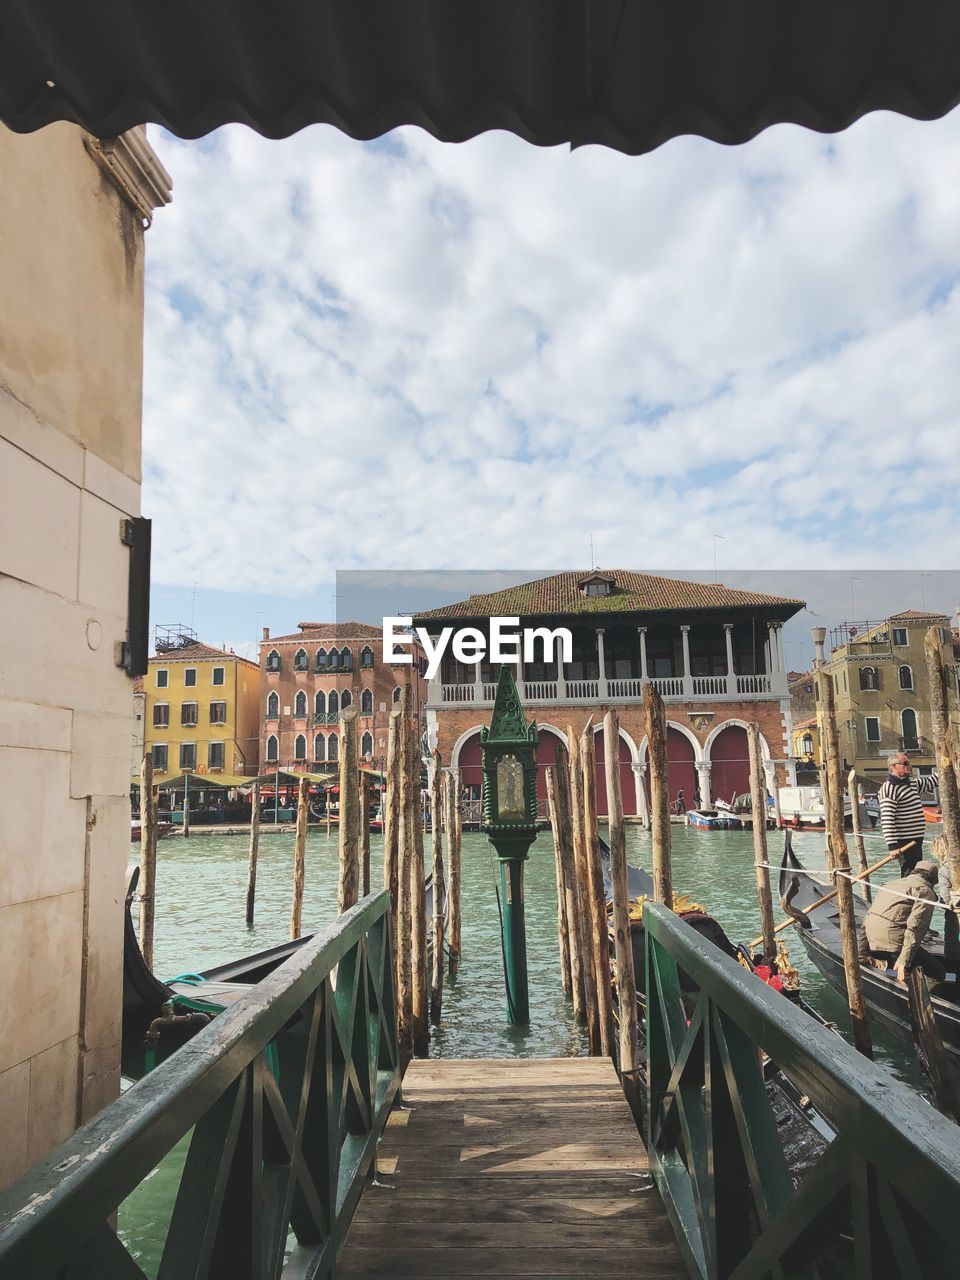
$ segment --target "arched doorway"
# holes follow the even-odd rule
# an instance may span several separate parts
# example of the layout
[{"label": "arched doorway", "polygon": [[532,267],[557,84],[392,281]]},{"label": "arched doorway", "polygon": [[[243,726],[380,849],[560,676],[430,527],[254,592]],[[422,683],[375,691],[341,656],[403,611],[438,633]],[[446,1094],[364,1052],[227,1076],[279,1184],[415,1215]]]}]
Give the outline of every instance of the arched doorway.
[{"label": "arched doorway", "polygon": [[672,725],[668,725],[666,739],[668,770],[668,794],[671,808],[677,799],[678,791],[682,790],[687,809],[693,807],[697,778],[695,766],[695,750],[693,744],[687,736]]},{"label": "arched doorway", "polygon": [[735,796],[749,792],[749,750],[746,730],[740,725],[731,725],[720,729],[710,746],[710,761],[712,765],[710,776],[710,789],[714,800],[720,799],[731,802]]},{"label": "arched doorway", "polygon": [[[634,815],[637,811],[635,782],[629,745],[621,735],[619,742],[620,776],[623,810],[626,815]],[[597,810],[599,815],[607,815],[609,811],[607,798],[604,742],[602,728],[595,732]]]},{"label": "arched doorway", "polygon": [[[462,742],[458,752],[454,749],[454,765],[460,769],[461,786],[465,791],[465,800],[480,800],[482,796],[482,754],[478,727]],[[541,726],[536,756],[537,772],[536,781],[537,815],[545,818],[548,813],[546,790],[546,767],[556,765],[556,749],[564,740],[560,733]],[[626,813],[633,811],[625,808]]]}]

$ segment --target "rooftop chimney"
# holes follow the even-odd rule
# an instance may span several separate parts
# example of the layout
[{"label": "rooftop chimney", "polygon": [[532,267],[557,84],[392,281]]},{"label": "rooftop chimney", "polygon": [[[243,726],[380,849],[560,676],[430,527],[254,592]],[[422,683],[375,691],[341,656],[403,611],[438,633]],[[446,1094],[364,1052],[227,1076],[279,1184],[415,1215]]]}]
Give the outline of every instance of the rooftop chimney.
[{"label": "rooftop chimney", "polygon": [[815,669],[819,669],[824,663],[824,650],[826,635],[826,627],[816,627],[811,629],[811,636],[813,640],[815,648]]},{"label": "rooftop chimney", "polygon": [[269,627],[264,626],[262,630],[262,639],[265,641],[269,640],[270,636],[270,632]]}]

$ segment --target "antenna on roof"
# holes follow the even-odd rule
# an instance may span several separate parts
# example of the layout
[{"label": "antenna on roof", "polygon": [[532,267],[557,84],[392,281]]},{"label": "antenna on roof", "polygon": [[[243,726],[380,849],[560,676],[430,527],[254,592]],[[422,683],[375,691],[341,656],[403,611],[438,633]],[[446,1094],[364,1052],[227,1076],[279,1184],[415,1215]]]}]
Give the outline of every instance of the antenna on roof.
[{"label": "antenna on roof", "polygon": [[594,542],[593,535],[591,532],[590,539],[590,558],[591,570],[596,568],[594,553]]},{"label": "antenna on roof", "polygon": [[718,563],[717,544],[718,540],[725,540],[724,535],[713,534],[714,546],[714,581],[716,585],[718,582]]}]

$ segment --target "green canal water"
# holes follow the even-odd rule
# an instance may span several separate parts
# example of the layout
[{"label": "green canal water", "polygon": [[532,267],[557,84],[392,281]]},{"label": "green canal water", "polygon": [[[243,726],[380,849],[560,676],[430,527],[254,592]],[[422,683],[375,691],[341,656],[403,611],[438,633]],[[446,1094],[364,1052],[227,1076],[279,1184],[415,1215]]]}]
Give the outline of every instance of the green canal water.
[{"label": "green canal water", "polygon": [[[445,986],[442,1027],[432,1032],[431,1057],[527,1057],[575,1055],[585,1051],[585,1037],[562,994],[559,975],[554,864],[550,834],[543,831],[530,851],[525,886],[531,1025],[523,1030],[507,1026],[496,893],[497,869],[491,846],[482,834],[463,833],[462,958],[456,983]],[[155,969],[162,978],[198,971],[286,940],[292,887],[293,835],[277,834],[261,839],[255,927],[244,926],[247,836],[199,836],[167,839],[158,846]],[[751,835],[743,832],[708,832],[673,826],[674,886],[712,911],[733,941],[748,940],[758,932]],[[121,1212],[121,1233],[149,1276],[155,1273],[182,1166],[183,1144],[131,1196]],[[337,837],[316,829],[308,835],[303,927],[309,933],[336,917]],[[799,942],[790,941],[791,958],[801,974],[806,999],[847,1033],[846,1007],[807,961]],[[909,1084],[920,1086],[920,1072],[913,1050],[875,1027],[876,1058]],[[823,836],[811,833],[794,836],[795,851],[811,869],[824,867]],[[650,835],[638,826],[627,830],[628,861],[650,869]],[[382,840],[372,837],[372,884],[381,884]],[[882,858],[886,848],[879,835],[866,836],[868,860]],[[778,833],[770,832],[771,859],[778,863],[782,846]],[[897,873],[883,869],[878,880]]]}]

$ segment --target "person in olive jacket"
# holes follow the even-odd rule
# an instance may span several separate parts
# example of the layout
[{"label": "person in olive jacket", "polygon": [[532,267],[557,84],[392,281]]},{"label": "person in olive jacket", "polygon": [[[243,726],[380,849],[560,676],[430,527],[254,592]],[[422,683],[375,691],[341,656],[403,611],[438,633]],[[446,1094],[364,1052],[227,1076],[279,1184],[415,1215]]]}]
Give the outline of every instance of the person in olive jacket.
[{"label": "person in olive jacket", "polygon": [[924,951],[922,943],[930,925],[937,898],[935,890],[939,871],[937,863],[920,861],[908,876],[883,886],[877,892],[860,932],[860,954],[886,960],[894,966],[897,978],[904,982],[907,970],[919,964],[931,977],[942,979],[945,972],[938,959]]}]

